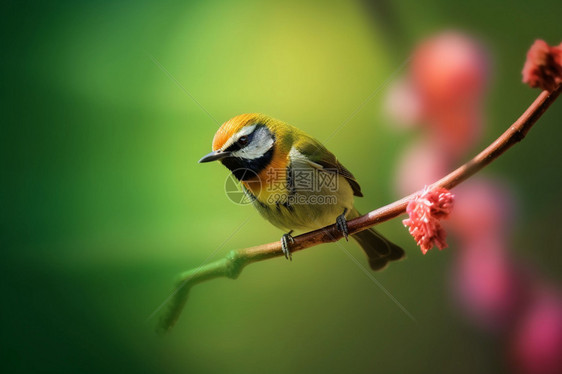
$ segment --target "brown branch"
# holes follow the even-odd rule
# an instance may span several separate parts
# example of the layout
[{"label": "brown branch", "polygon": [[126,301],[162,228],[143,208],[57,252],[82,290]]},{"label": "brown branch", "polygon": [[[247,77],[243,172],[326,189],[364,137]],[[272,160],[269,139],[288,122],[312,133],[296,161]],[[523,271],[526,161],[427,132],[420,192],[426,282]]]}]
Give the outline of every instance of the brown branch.
[{"label": "brown branch", "polygon": [[[274,242],[248,248],[230,251],[226,257],[211,263],[181,274],[169,308],[160,321],[160,328],[168,330],[175,324],[187,299],[188,292],[193,285],[219,277],[237,278],[245,266],[252,263],[276,257],[283,256],[280,241]],[[560,94],[562,90],[561,84],[553,92],[543,91],[515,123],[490,145],[471,160],[432,185],[434,187],[443,187],[447,189],[452,189],[482,169],[515,144],[522,140],[535,123]],[[349,234],[351,235],[396,217],[404,213],[409,200],[420,192],[417,192],[355,219],[348,221]],[[342,234],[334,224],[326,227],[294,237],[294,241],[291,245],[291,252],[295,252],[321,244],[341,240]]]}]

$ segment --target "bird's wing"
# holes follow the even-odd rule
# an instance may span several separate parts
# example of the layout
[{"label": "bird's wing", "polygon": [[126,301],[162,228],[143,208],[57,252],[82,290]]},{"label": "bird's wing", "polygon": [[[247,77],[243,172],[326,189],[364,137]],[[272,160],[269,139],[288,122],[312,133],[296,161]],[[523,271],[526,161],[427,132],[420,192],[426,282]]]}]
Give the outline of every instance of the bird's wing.
[{"label": "bird's wing", "polygon": [[319,142],[313,138],[306,136],[306,139],[300,138],[305,141],[300,141],[294,146],[300,153],[306,157],[306,160],[311,166],[324,169],[329,172],[335,172],[345,178],[353,189],[354,196],[362,197],[363,195],[359,184],[352,173],[339,162],[334,154],[332,153]]}]

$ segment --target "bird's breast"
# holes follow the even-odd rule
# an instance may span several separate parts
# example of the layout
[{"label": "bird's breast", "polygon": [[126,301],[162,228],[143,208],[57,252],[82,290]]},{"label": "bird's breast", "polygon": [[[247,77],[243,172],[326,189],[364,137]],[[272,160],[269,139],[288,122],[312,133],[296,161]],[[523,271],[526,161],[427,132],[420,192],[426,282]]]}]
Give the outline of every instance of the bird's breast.
[{"label": "bird's breast", "polygon": [[340,175],[324,171],[317,168],[304,166],[297,167],[289,165],[289,167],[281,168],[269,168],[260,173],[259,180],[247,181],[242,182],[248,191],[254,198],[254,205],[261,215],[276,226],[286,230],[298,229],[305,230],[316,229],[334,223],[337,216],[341,214],[345,208],[351,209],[353,205],[353,192],[348,182]]},{"label": "bird's breast", "polygon": [[276,149],[271,161],[268,165],[257,172],[252,178],[242,181],[242,183],[255,199],[264,204],[274,204],[288,194],[288,185],[289,165],[290,161],[286,153]]}]

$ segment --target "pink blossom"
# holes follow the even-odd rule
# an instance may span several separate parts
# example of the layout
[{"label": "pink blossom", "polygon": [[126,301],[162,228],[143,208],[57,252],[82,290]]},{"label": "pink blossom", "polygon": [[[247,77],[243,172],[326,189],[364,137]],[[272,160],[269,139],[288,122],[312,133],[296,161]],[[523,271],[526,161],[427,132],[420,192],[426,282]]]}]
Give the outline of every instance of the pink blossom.
[{"label": "pink blossom", "polygon": [[534,42],[527,54],[527,58],[522,72],[523,78],[523,82],[532,87],[539,87],[542,89],[551,91],[555,89],[558,85],[562,83],[562,43],[557,46],[550,46],[544,41],[539,39]]},{"label": "pink blossom", "polygon": [[484,49],[478,41],[472,37],[459,32],[443,32],[426,40],[417,47],[412,58],[411,72],[414,85],[420,93],[428,111],[442,110],[444,106],[469,106],[475,102],[480,100],[487,84],[488,68],[488,56]]},{"label": "pink blossom", "polygon": [[446,154],[450,158],[454,159],[461,156],[475,144],[480,136],[483,121],[482,104],[488,81],[488,56],[484,49],[478,41],[470,36],[455,32],[446,32],[437,35],[423,42],[415,51],[413,55],[410,72],[412,85],[418,94],[423,118],[427,124],[433,139]]},{"label": "pink blossom", "polygon": [[444,188],[439,187],[432,189],[426,187],[421,193],[409,202],[406,210],[409,215],[408,219],[403,220],[403,224],[409,227],[409,231],[419,245],[422,252],[424,254],[435,245],[441,250],[447,247],[445,239],[447,234],[440,224],[440,220],[448,218],[453,207],[454,195]]},{"label": "pink blossom", "polygon": [[[461,238],[452,273],[455,296],[461,307],[463,313],[484,329],[493,332],[504,332],[510,329],[521,308],[525,306],[527,301],[528,287],[524,277],[510,256],[504,237],[496,232],[484,233],[467,238]],[[463,199],[459,199],[459,205],[455,207],[455,216],[459,212],[460,203]]]},{"label": "pink blossom", "polygon": [[556,290],[539,289],[535,300],[527,309],[516,327],[515,332],[512,336],[509,352],[512,364],[516,372],[524,374],[557,374],[562,373],[562,299]]},{"label": "pink blossom", "polygon": [[407,76],[393,84],[389,91],[385,105],[386,112],[397,124],[405,128],[412,127],[416,124],[424,124],[432,144],[441,153],[444,160],[451,162],[460,157],[476,143],[481,135],[483,120],[483,101],[488,81],[488,54],[477,39],[459,32],[448,31],[424,40],[413,52],[411,65]]}]

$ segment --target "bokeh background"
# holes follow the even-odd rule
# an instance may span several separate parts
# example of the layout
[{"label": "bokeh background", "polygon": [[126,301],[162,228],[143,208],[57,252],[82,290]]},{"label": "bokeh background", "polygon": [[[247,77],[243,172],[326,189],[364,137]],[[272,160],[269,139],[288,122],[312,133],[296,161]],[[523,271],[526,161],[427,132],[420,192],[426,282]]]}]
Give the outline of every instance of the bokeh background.
[{"label": "bokeh background", "polygon": [[[286,121],[321,139],[359,179],[366,197],[356,203],[364,212],[400,197],[393,184],[399,156],[416,133],[395,131],[383,113],[386,85],[421,39],[445,29],[458,28],[482,40],[491,53],[490,85],[486,101],[486,126],[476,152],[503,131],[539,93],[522,84],[520,73],[527,49],[538,36],[553,44],[560,43],[560,1],[379,1],[244,1],[6,2],[2,7],[2,170],[1,351],[3,371],[8,372],[98,373],[103,372],[168,373],[404,372],[489,373],[510,370],[503,343],[468,320],[451,295],[451,263],[455,257],[455,237],[449,237],[450,248],[423,256],[398,219],[380,226],[380,230],[405,248],[409,258],[373,275],[415,318],[415,323],[333,243],[297,253],[291,263],[279,258],[248,267],[237,281],[220,279],[194,287],[180,321],[168,335],[157,335],[154,330],[158,317],[149,318],[171,293],[176,275],[235,249],[277,240],[282,233],[259,217],[252,207],[232,204],[223,193],[227,170],[219,165],[199,165],[196,160],[209,151],[212,137],[221,122],[243,112],[263,112]],[[515,257],[556,286],[562,282],[559,219],[561,198],[560,150],[562,107],[557,101],[525,140],[483,172],[510,185],[518,203],[508,241]],[[341,244],[365,265],[363,254],[352,242]],[[347,124],[333,137],[334,131],[347,120]],[[374,92],[371,100],[350,116]]]}]

